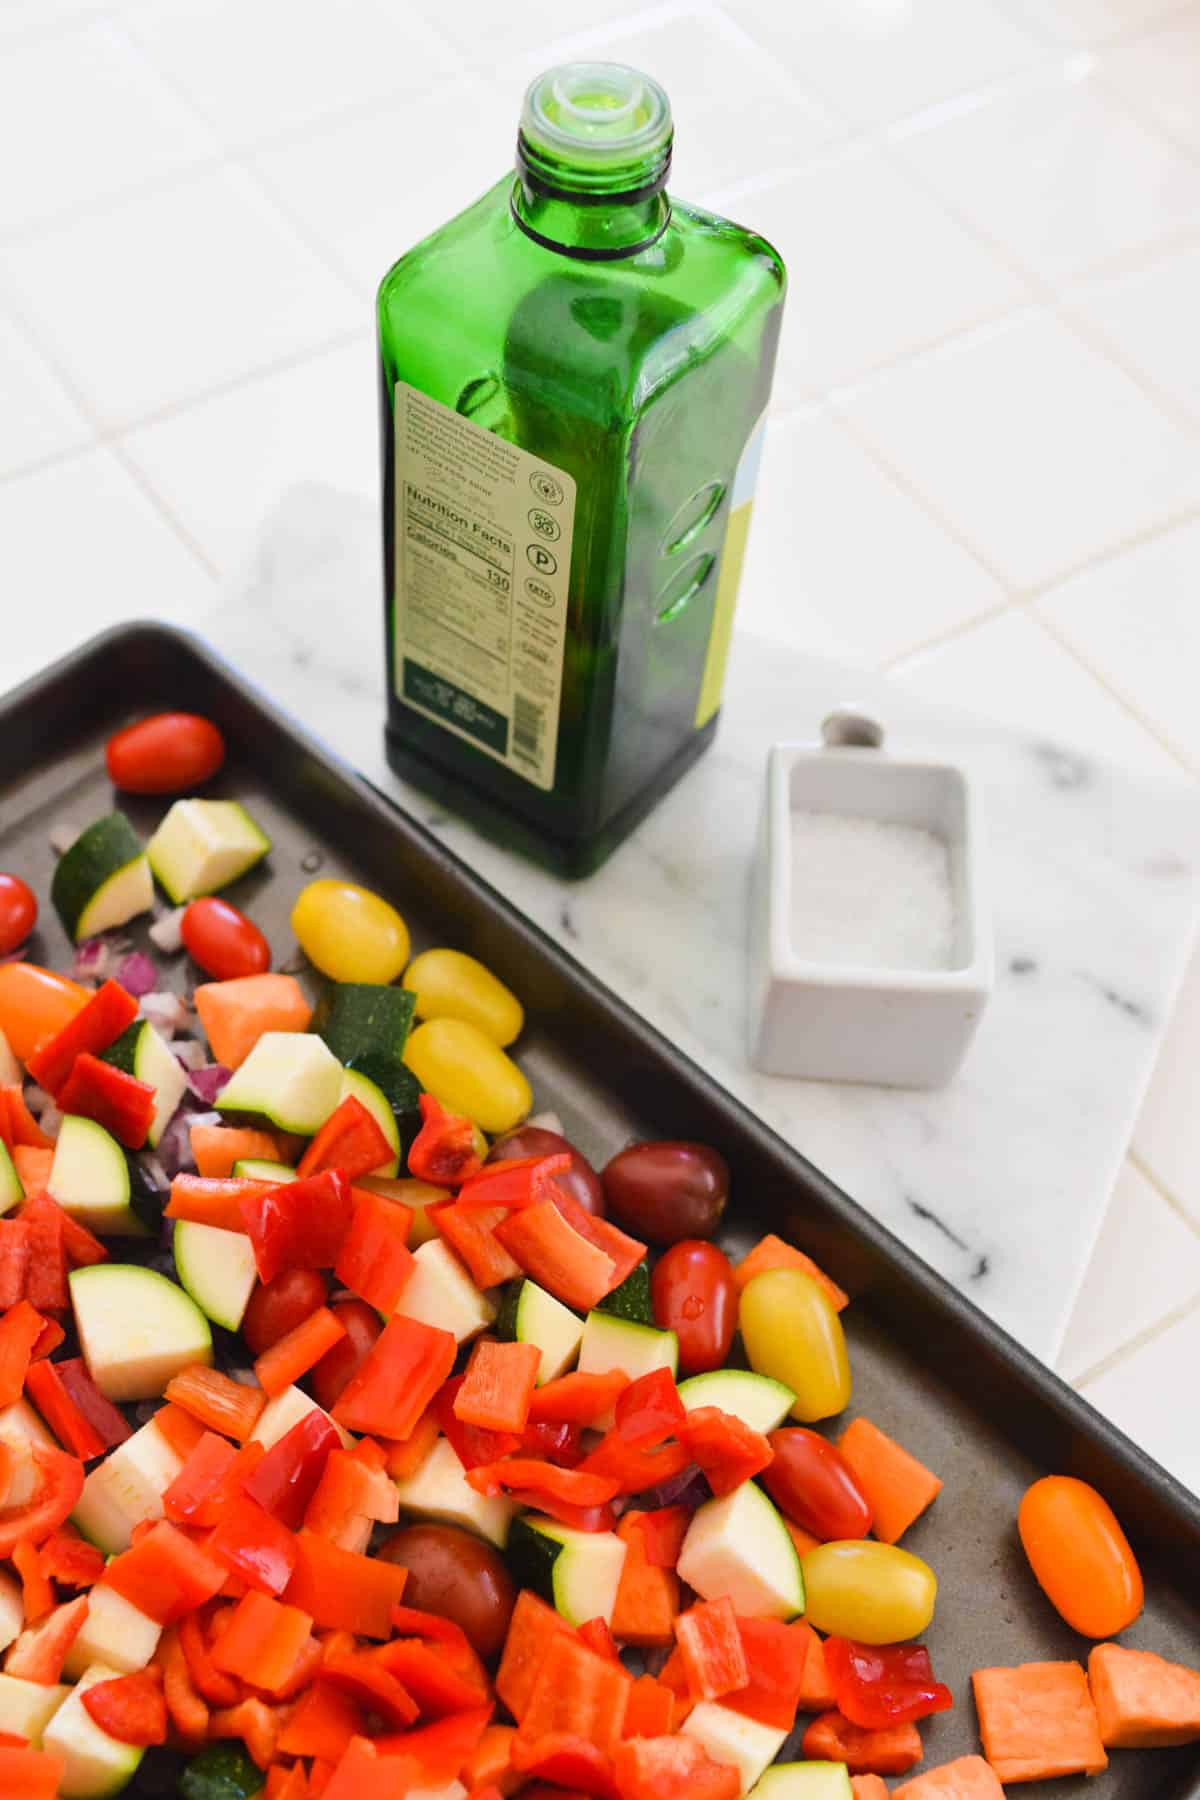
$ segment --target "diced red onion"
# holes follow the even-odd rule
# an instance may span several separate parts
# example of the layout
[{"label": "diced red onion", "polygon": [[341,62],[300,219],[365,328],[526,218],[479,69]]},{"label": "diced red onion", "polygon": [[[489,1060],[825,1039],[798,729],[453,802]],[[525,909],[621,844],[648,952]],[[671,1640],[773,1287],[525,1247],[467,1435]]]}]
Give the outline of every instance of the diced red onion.
[{"label": "diced red onion", "polygon": [[77,946],[71,972],[74,979],[81,981],[103,981],[111,972],[116,960],[111,945],[102,937],[95,937],[85,940]]},{"label": "diced red onion", "polygon": [[182,906],[164,913],[150,926],[148,935],[157,948],[165,954],[176,954],[182,947],[181,927],[183,914],[186,909]]},{"label": "diced red onion", "polygon": [[155,1153],[146,1151],[139,1154],[137,1159],[141,1170],[152,1187],[159,1190],[164,1190],[170,1186],[170,1179],[160,1159]]},{"label": "diced red onion", "polygon": [[168,1036],[188,1025],[190,1013],[186,1002],[178,995],[165,991],[144,993],[140,998],[140,1013]]},{"label": "diced red onion", "polygon": [[199,1040],[184,1038],[175,1038],[169,1046],[177,1060],[185,1070],[191,1071],[200,1068],[208,1062],[208,1050]]},{"label": "diced red onion", "polygon": [[139,999],[155,990],[158,979],[158,972],[153,962],[144,952],[135,950],[121,963],[116,972],[117,982],[132,996]]},{"label": "diced red onion", "polygon": [[232,1070],[222,1065],[209,1063],[189,1072],[189,1085],[193,1093],[207,1104],[211,1106],[223,1089],[232,1078]]},{"label": "diced red onion", "polygon": [[670,1506],[680,1505],[693,1511],[712,1497],[712,1491],[707,1480],[697,1465],[692,1464],[677,1475],[639,1494],[636,1503],[640,1510],[655,1510]]},{"label": "diced red onion", "polygon": [[177,1174],[196,1170],[190,1144],[191,1116],[181,1111],[174,1116],[165,1129],[157,1147],[157,1159],[168,1186]]},{"label": "diced red onion", "polygon": [[81,834],[80,826],[71,821],[63,819],[55,822],[50,828],[48,835],[48,842],[55,854],[60,856],[66,852]]}]

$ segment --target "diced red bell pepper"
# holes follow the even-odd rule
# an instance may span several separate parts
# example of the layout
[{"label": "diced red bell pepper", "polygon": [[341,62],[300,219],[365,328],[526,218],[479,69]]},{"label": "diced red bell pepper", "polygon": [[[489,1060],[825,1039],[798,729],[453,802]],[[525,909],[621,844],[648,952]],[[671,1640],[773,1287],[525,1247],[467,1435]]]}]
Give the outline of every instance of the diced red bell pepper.
[{"label": "diced red bell pepper", "polygon": [[499,1207],[467,1207],[458,1200],[439,1203],[426,1209],[426,1217],[464,1262],[477,1286],[484,1289],[515,1279],[521,1274],[521,1267],[498,1240],[495,1228],[509,1216],[507,1209]]},{"label": "diced red bell pepper", "polygon": [[82,1053],[98,1054],[109,1047],[137,1017],[139,1002],[114,980],[108,979],[88,1000],[81,1010],[56,1033],[40,1042],[25,1062],[31,1078],[50,1093],[57,1096],[69,1077],[77,1056]]},{"label": "diced red bell pepper", "polygon": [[351,1631],[370,1638],[385,1639],[391,1635],[391,1608],[401,1600],[407,1577],[406,1569],[373,1557],[346,1551],[304,1530],[297,1537],[297,1564],[284,1598],[312,1615],[318,1626]]},{"label": "diced red bell pepper", "polygon": [[24,1283],[24,1296],[39,1312],[64,1310],[69,1303],[68,1270],[66,1251],[66,1214],[49,1196],[39,1194],[22,1206],[18,1222],[29,1229],[29,1254]]},{"label": "diced red bell pepper", "polygon": [[346,1549],[365,1551],[374,1523],[396,1523],[399,1505],[395,1484],[382,1468],[364,1460],[358,1453],[335,1449],[328,1454],[320,1480],[306,1511],[304,1521],[305,1529]]},{"label": "diced red bell pepper", "polygon": [[625,1441],[614,1426],[579,1466],[579,1471],[603,1476],[613,1482],[617,1493],[634,1494],[646,1491],[676,1477],[691,1465],[694,1459],[690,1450],[681,1443],[667,1443],[652,1451],[635,1448]]},{"label": "diced red bell pepper", "polygon": [[675,1698],[672,1691],[647,1673],[634,1680],[630,1693],[623,1729],[624,1738],[664,1736],[671,1733],[674,1718]]},{"label": "diced red bell pepper", "polygon": [[81,1358],[69,1358],[53,1363],[46,1360],[35,1362],[29,1369],[25,1385],[32,1399],[53,1432],[68,1449],[86,1461],[126,1440],[131,1434],[131,1429],[122,1413],[100,1391],[91,1378]]},{"label": "diced red bell pepper", "polygon": [[51,1355],[65,1340],[66,1332],[56,1319],[43,1316],[41,1331],[33,1347],[32,1356],[35,1361]]},{"label": "diced red bell pepper", "polygon": [[462,1423],[497,1432],[521,1433],[524,1429],[541,1362],[541,1351],[538,1345],[482,1339],[474,1345],[463,1383],[453,1402],[453,1410]]},{"label": "diced red bell pepper", "polygon": [[613,1264],[612,1287],[619,1286],[647,1256],[647,1246],[615,1226],[610,1220],[588,1212],[562,1185],[553,1184],[554,1203],[567,1223],[593,1246],[609,1257]]},{"label": "diced red bell pepper", "polygon": [[629,1379],[621,1370],[596,1373],[574,1371],[548,1382],[536,1390],[531,1400],[528,1418],[530,1423],[547,1422],[568,1422],[580,1425],[590,1425],[614,1407],[617,1397],[629,1384]]},{"label": "diced red bell pepper", "polygon": [[0,1407],[8,1407],[18,1400],[31,1371],[33,1349],[41,1334],[43,1322],[41,1316],[27,1300],[19,1300],[0,1320]]},{"label": "diced red bell pepper", "polygon": [[31,1498],[23,1505],[5,1508],[0,1514],[0,1557],[10,1556],[17,1543],[26,1538],[37,1546],[62,1525],[77,1504],[83,1489],[84,1477],[83,1464],[76,1458],[56,1448],[34,1445],[31,1454],[38,1471],[38,1484]]},{"label": "diced red bell pepper", "polygon": [[716,1700],[749,1684],[750,1670],[732,1603],[726,1595],[713,1600],[698,1602],[675,1619],[675,1634],[687,1675],[690,1693],[695,1700]]},{"label": "diced red bell pepper", "polygon": [[0,1218],[0,1309],[7,1309],[16,1305],[25,1296],[33,1233],[30,1225],[26,1220]]},{"label": "diced red bell pepper", "polygon": [[172,1627],[163,1633],[156,1655],[156,1660],[163,1671],[165,1699],[171,1723],[184,1748],[195,1750],[206,1740],[210,1719],[209,1705],[193,1684],[189,1665],[182,1648],[179,1629]]},{"label": "diced red bell pepper", "polygon": [[53,1533],[42,1546],[39,1554],[43,1573],[49,1578],[76,1589],[93,1586],[103,1575],[106,1564],[104,1555],[93,1545],[84,1540],[68,1527]]},{"label": "diced red bell pepper", "polygon": [[[191,1526],[215,1525],[232,1492],[240,1492],[240,1482],[235,1490],[224,1485],[240,1454],[224,1437],[212,1432],[203,1432],[195,1447],[183,1461],[183,1466],[163,1494],[164,1515],[174,1523]],[[262,1445],[246,1446],[257,1453],[253,1459],[256,1464],[264,1453]]]},{"label": "diced red bell pepper", "polygon": [[413,1785],[409,1765],[403,1757],[379,1756],[373,1743],[363,1738],[354,1738],[343,1754],[327,1785],[317,1788],[310,1775],[310,1800],[352,1800],[360,1800],[368,1792],[373,1800],[403,1800]]},{"label": "diced red bell pepper", "polygon": [[290,1530],[298,1529],[318,1484],[328,1455],[341,1441],[335,1427],[319,1408],[314,1407],[266,1451],[254,1470],[243,1482],[244,1491],[278,1521]]},{"label": "diced red bell pepper", "polygon": [[497,1238],[525,1272],[565,1304],[583,1312],[592,1309],[618,1282],[615,1260],[565,1217],[560,1203],[566,1196],[561,1194],[553,1201],[546,1201],[518,1210],[494,1228]]},{"label": "diced red bell pepper", "polygon": [[609,1477],[577,1469],[567,1469],[525,1458],[512,1457],[490,1465],[485,1465],[466,1471],[467,1482],[480,1494],[491,1497],[516,1491],[536,1495],[546,1503],[561,1501],[577,1509],[603,1506],[618,1493],[618,1483]]},{"label": "diced red bell pepper", "polygon": [[700,1467],[717,1497],[727,1494],[769,1465],[773,1459],[773,1451],[765,1436],[755,1431],[741,1420],[714,1407],[701,1407],[690,1412],[678,1435],[689,1455]]},{"label": "diced red bell pepper", "polygon": [[0,1136],[11,1152],[20,1147],[53,1150],[53,1141],[40,1127],[31,1113],[25,1100],[22,1086],[19,1082],[0,1086]]},{"label": "diced red bell pepper", "polygon": [[208,1705],[224,1708],[235,1705],[243,1692],[240,1684],[231,1676],[216,1669],[212,1662],[205,1621],[207,1614],[203,1610],[184,1615],[177,1627],[178,1644],[184,1658],[192,1686]]},{"label": "diced red bell pepper", "polygon": [[470,1120],[449,1114],[431,1093],[422,1093],[418,1099],[423,1124],[408,1151],[408,1169],[413,1177],[441,1187],[456,1188],[482,1167],[476,1147],[475,1129]]},{"label": "diced red bell pepper", "polygon": [[514,1210],[555,1198],[559,1191],[553,1179],[569,1169],[572,1158],[564,1153],[547,1156],[531,1156],[488,1163],[477,1173],[463,1182],[458,1195],[459,1205],[470,1208]]},{"label": "diced red bell pepper", "polygon": [[692,1518],[692,1513],[685,1506],[669,1506],[640,1514],[637,1521],[647,1562],[655,1567],[674,1569],[678,1562],[683,1540]]},{"label": "diced red bell pepper", "polygon": [[347,1095],[341,1102],[308,1145],[297,1167],[298,1176],[302,1179],[335,1169],[339,1170],[349,1183],[391,1162],[392,1150],[377,1121],[354,1095]]},{"label": "diced red bell pepper", "polygon": [[412,1220],[412,1208],[368,1189],[353,1188],[351,1194],[353,1211],[350,1225],[334,1264],[335,1275],[342,1284],[385,1315],[391,1315],[416,1263],[406,1244]]},{"label": "diced red bell pepper", "polygon": [[214,1712],[208,1729],[212,1738],[239,1738],[257,1767],[265,1771],[269,1769],[274,1757],[282,1719],[280,1708],[268,1704],[258,1697],[247,1697],[234,1706]]},{"label": "diced red bell pepper", "polygon": [[621,1735],[631,1680],[624,1668],[586,1646],[573,1634],[552,1636],[545,1647],[521,1720],[518,1737],[529,1744],[552,1734],[571,1733],[584,1739],[608,1756]]},{"label": "diced red bell pepper", "polygon": [[5,1673],[12,1677],[48,1685],[59,1683],[65,1658],[87,1618],[89,1602],[86,1595],[80,1594],[74,1599],[56,1606],[51,1612],[23,1630],[8,1651],[5,1661]]},{"label": "diced red bell pepper", "polygon": [[266,1404],[266,1397],[260,1389],[234,1380],[220,1371],[203,1364],[189,1364],[172,1377],[164,1390],[167,1401],[189,1413],[204,1428],[244,1441],[250,1437]]},{"label": "diced red bell pepper", "polygon": [[332,1416],[347,1429],[400,1440],[407,1436],[450,1373],[458,1347],[453,1334],[398,1313],[392,1317],[335,1404]]},{"label": "diced red bell pepper", "polygon": [[161,1625],[170,1625],[218,1593],[226,1581],[226,1567],[165,1518],[154,1524],[132,1547],[112,1560],[105,1574],[105,1584]]},{"label": "diced red bell pepper", "polygon": [[56,1598],[51,1581],[42,1569],[38,1550],[27,1540],[23,1540],[14,1547],[12,1559],[22,1585],[24,1617],[27,1623],[32,1623],[41,1618],[51,1610]]},{"label": "diced red bell pepper", "polygon": [[[519,1447],[525,1455],[566,1468],[576,1467],[583,1459],[582,1427],[566,1421],[559,1422],[540,1421],[526,1424],[518,1445],[513,1445],[514,1449]],[[479,1460],[493,1460],[496,1458],[482,1458]]]},{"label": "diced red bell pepper", "polygon": [[230,1504],[208,1540],[207,1550],[250,1587],[276,1597],[283,1593],[289,1583],[296,1561],[296,1544],[294,1534],[246,1493]]},{"label": "diced red bell pepper", "polygon": [[321,1306],[277,1340],[255,1360],[254,1370],[263,1392],[272,1398],[296,1383],[332,1349],[346,1337],[345,1327],[329,1307]]},{"label": "diced red bell pepper", "polygon": [[454,1404],[466,1378],[464,1374],[452,1377],[443,1384],[431,1405],[437,1425],[450,1442],[464,1468],[468,1470],[497,1462],[521,1447],[522,1439],[518,1433],[496,1432],[465,1423],[457,1415]]},{"label": "diced red bell pepper", "polygon": [[87,1052],[76,1057],[69,1076],[56,1097],[63,1113],[91,1118],[99,1123],[129,1150],[142,1147],[154,1118],[157,1090]]},{"label": "diced red bell pepper", "polygon": [[349,1653],[324,1659],[321,1672],[322,1681],[346,1694],[365,1710],[379,1716],[391,1729],[401,1729],[413,1723],[419,1713],[418,1704],[395,1674],[378,1660],[378,1651]]},{"label": "diced red bell pepper", "polygon": [[334,1763],[338,1760],[353,1737],[366,1734],[366,1711],[343,1689],[317,1679],[301,1697],[284,1726],[277,1743],[279,1754],[301,1756],[320,1756]]},{"label": "diced red bell pepper", "polygon": [[241,1206],[242,1200],[260,1198],[273,1191],[278,1184],[249,1179],[208,1177],[183,1173],[173,1179],[165,1212],[167,1218],[188,1221],[245,1234],[247,1229]]},{"label": "diced red bell pepper", "polygon": [[303,1610],[252,1590],[237,1603],[227,1628],[212,1648],[211,1659],[218,1669],[235,1676],[272,1695],[287,1685],[296,1663],[310,1637],[313,1620]]},{"label": "diced red bell pepper", "polygon": [[803,1756],[807,1760],[844,1762],[850,1775],[864,1774],[895,1775],[904,1773],[922,1759],[923,1747],[919,1732],[911,1721],[875,1730],[869,1730],[856,1726],[835,1709],[815,1718],[806,1728],[802,1741]]},{"label": "diced red bell pepper", "polygon": [[550,1645],[560,1635],[574,1637],[574,1633],[559,1613],[527,1589],[521,1589],[517,1595],[495,1680],[496,1694],[517,1721],[524,1718],[537,1677]]},{"label": "diced red bell pepper", "polygon": [[617,1528],[617,1535],[627,1546],[612,1612],[612,1628],[617,1638],[630,1645],[641,1647],[664,1647],[674,1644],[674,1621],[680,1610],[680,1584],[674,1568],[655,1567],[646,1559],[642,1534],[638,1527],[642,1516],[636,1509],[623,1513]]},{"label": "diced red bell pepper", "polygon": [[674,1433],[687,1416],[672,1376],[667,1368],[657,1368],[638,1378],[622,1391],[615,1403],[615,1425],[618,1435],[633,1448],[654,1449]]},{"label": "diced red bell pepper", "polygon": [[334,1169],[270,1189],[262,1195],[244,1198],[240,1203],[244,1229],[250,1238],[260,1279],[267,1283],[286,1268],[333,1268],[352,1221],[353,1205],[349,1181],[340,1170]]},{"label": "diced red bell pepper", "polygon": [[65,1768],[63,1755],[5,1743],[0,1748],[0,1791],[7,1800],[56,1800]]},{"label": "diced red bell pepper", "polygon": [[742,1788],[738,1769],[713,1760],[696,1740],[685,1735],[628,1739],[617,1747],[614,1758],[615,1777],[621,1800],[678,1800],[686,1794],[688,1800],[736,1800]]},{"label": "diced red bell pepper", "polygon": [[116,1678],[93,1683],[82,1695],[84,1709],[100,1729],[119,1742],[137,1746],[165,1744],[167,1733],[167,1712],[159,1669],[153,1668]]},{"label": "diced red bell pepper", "polygon": [[791,1731],[800,1702],[813,1699],[806,1691],[810,1653],[815,1634],[804,1621],[787,1624],[775,1620],[738,1618],[737,1628],[749,1673],[745,1685],[725,1695],[722,1704],[765,1725]]},{"label": "diced red bell pepper", "polygon": [[486,1696],[486,1679],[481,1669],[473,1670],[477,1678],[465,1674],[456,1666],[444,1644],[433,1647],[412,1638],[397,1638],[373,1653],[414,1700],[425,1719],[434,1720],[477,1707]]},{"label": "diced red bell pepper", "polygon": [[855,1725],[867,1730],[880,1730],[951,1709],[954,1703],[950,1688],[934,1679],[928,1650],[922,1645],[909,1643],[874,1647],[831,1635],[824,1642],[825,1661],[839,1711]]},{"label": "diced red bell pepper", "polygon": [[556,1789],[564,1789],[599,1800],[619,1800],[611,1758],[585,1739],[568,1732],[549,1734],[532,1740],[519,1730],[513,1742],[512,1768],[537,1780],[553,1783]]},{"label": "diced red bell pepper", "polygon": [[609,1625],[603,1617],[598,1616],[584,1622],[578,1628],[579,1639],[599,1654],[614,1660],[620,1661],[619,1651]]},{"label": "diced red bell pepper", "polygon": [[395,1737],[376,1737],[375,1742],[378,1754],[404,1756],[413,1768],[415,1785],[438,1788],[463,1778],[474,1800],[479,1799],[464,1767],[478,1748],[487,1729],[493,1709],[490,1703],[458,1712]]}]

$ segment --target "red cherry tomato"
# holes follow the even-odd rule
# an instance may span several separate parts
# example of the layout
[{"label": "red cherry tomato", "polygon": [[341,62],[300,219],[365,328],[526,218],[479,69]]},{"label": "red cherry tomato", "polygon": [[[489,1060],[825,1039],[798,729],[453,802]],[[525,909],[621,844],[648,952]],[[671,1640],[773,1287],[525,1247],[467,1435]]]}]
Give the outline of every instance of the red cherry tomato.
[{"label": "red cherry tomato", "polygon": [[320,1405],[328,1411],[334,1406],[351,1377],[357,1370],[381,1334],[382,1324],[378,1314],[363,1301],[355,1299],[337,1303],[330,1309],[343,1327],[346,1335],[328,1350],[311,1371],[311,1381],[314,1395]]},{"label": "red cherry tomato", "polygon": [[864,1538],[872,1526],[873,1512],[850,1465],[836,1445],[805,1427],[784,1427],[767,1435],[775,1457],[761,1479],[778,1507],[793,1522],[825,1542]]},{"label": "red cherry tomato", "polygon": [[325,1277],[313,1270],[291,1268],[265,1283],[260,1282],[253,1291],[242,1321],[242,1336],[256,1359],[326,1302],[328,1289]]},{"label": "red cherry tomato", "polygon": [[695,1239],[684,1239],[666,1251],[655,1266],[650,1282],[653,1316],[658,1327],[675,1331],[679,1346],[678,1366],[681,1375],[691,1375],[721,1368],[727,1359],[737,1321],[738,1293],[731,1265],[723,1253],[712,1244]]},{"label": "red cherry tomato", "polygon": [[19,948],[29,936],[37,919],[37,901],[32,891],[21,878],[10,874],[0,874],[0,955],[7,955]]},{"label": "red cherry tomato", "polygon": [[269,944],[257,926],[228,901],[214,896],[206,896],[190,902],[185,909],[181,924],[182,941],[193,960],[208,974],[217,980],[233,979],[262,973],[269,969],[271,957]]},{"label": "red cherry tomato", "polygon": [[217,772],[225,759],[225,744],[221,732],[208,718],[184,712],[165,712],[148,717],[117,732],[107,743],[106,758],[109,776],[115,786],[129,792],[148,794],[178,793],[200,785]]}]

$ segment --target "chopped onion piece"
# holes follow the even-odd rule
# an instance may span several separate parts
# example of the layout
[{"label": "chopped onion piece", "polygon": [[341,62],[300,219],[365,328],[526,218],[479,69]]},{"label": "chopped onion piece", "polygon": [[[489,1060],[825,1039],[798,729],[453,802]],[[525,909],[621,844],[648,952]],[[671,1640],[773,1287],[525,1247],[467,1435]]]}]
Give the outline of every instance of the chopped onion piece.
[{"label": "chopped onion piece", "polygon": [[140,1013],[158,1028],[169,1035],[185,1027],[189,1023],[190,1013],[187,1004],[180,996],[166,991],[153,991],[140,996]]},{"label": "chopped onion piece", "polygon": [[165,954],[174,954],[182,948],[181,924],[185,907],[181,906],[164,913],[150,926],[148,935],[157,948]]},{"label": "chopped onion piece", "polygon": [[135,950],[121,963],[116,972],[116,981],[132,996],[139,999],[155,990],[158,979],[158,972],[153,962],[144,952]]},{"label": "chopped onion piece", "polygon": [[232,1078],[232,1070],[220,1064],[210,1063],[191,1071],[189,1077],[189,1085],[193,1093],[210,1106]]},{"label": "chopped onion piece", "polygon": [[208,1052],[205,1046],[196,1039],[178,1038],[171,1042],[170,1047],[178,1062],[187,1070],[195,1070],[208,1062]]}]

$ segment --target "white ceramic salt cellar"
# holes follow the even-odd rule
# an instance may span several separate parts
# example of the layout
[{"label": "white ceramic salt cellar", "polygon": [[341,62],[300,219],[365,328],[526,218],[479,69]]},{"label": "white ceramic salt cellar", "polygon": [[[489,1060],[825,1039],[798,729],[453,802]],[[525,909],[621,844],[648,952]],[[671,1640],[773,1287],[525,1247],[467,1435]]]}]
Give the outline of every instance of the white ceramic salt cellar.
[{"label": "white ceramic salt cellar", "polygon": [[[775,744],[769,752],[765,799],[752,879],[749,1026],[751,1062],[768,1074],[921,1088],[943,1087],[957,1071],[982,1016],[993,982],[993,941],[980,854],[978,801],[966,772],[954,765],[885,753],[883,727],[853,708],[842,708],[824,720],[821,744]],[[799,818],[816,815],[920,828],[944,842],[950,901],[944,967],[882,966],[864,952],[858,961],[806,956],[797,932],[793,835]],[[841,938],[853,939],[853,916],[841,922]]]}]

